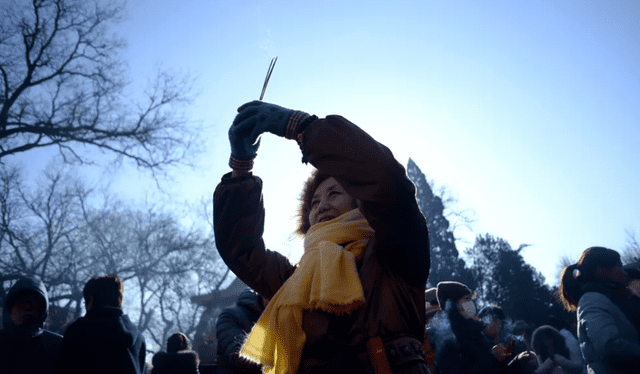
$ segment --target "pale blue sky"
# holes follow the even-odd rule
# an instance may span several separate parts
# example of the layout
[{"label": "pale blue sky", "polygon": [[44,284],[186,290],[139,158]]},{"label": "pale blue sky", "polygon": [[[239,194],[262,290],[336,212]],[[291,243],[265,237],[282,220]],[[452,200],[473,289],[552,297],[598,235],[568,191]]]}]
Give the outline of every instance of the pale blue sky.
[{"label": "pale blue sky", "polygon": [[[126,54],[134,79],[133,88],[141,86],[157,65],[194,72],[201,95],[188,112],[190,119],[207,125],[207,150],[203,155],[200,172],[183,171],[171,193],[177,201],[209,198],[227,166],[229,148],[226,133],[239,105],[258,98],[270,59],[279,56],[264,100],[322,116],[334,113],[344,115],[390,148],[403,165],[412,157],[429,179],[447,187],[459,197],[459,207],[473,209],[477,220],[472,231],[460,232],[471,243],[476,234],[488,233],[506,239],[513,246],[533,244],[523,252],[525,259],[544,274],[548,283],[555,284],[561,255],[575,259],[587,246],[602,245],[621,251],[625,242],[625,228],[640,231],[640,34],[640,2],[634,1],[354,1],[129,1],[127,18],[115,31],[129,42]],[[264,179],[267,214],[266,245],[298,259],[302,253],[299,241],[290,242],[299,188],[311,169],[301,164],[296,144],[271,136],[264,136],[254,172]],[[144,178],[132,184],[132,170],[124,169],[115,175],[114,187],[135,197],[154,184]]]}]

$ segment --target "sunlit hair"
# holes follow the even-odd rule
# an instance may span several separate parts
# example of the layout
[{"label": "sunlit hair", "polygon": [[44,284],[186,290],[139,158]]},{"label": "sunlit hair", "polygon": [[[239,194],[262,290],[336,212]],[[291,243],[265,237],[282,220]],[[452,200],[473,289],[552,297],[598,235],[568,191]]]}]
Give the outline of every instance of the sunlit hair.
[{"label": "sunlit hair", "polygon": [[559,295],[564,307],[568,311],[573,312],[577,310],[577,306],[580,299],[584,293],[583,288],[584,283],[590,281],[596,281],[596,271],[598,267],[605,268],[610,268],[622,265],[619,253],[614,250],[602,247],[590,247],[584,251],[576,264],[570,265],[563,268],[560,276]]},{"label": "sunlit hair", "polygon": [[[296,233],[303,236],[306,234],[310,227],[309,215],[311,211],[312,200],[315,192],[318,187],[322,182],[331,177],[330,175],[321,173],[316,168],[312,173],[305,183],[301,194],[299,198],[300,202],[298,212],[298,226]],[[354,209],[357,205],[356,199],[352,199],[352,206]]]},{"label": "sunlit hair", "polygon": [[179,332],[170,336],[167,341],[167,353],[175,353],[181,351],[190,349],[189,340],[187,336],[183,333]]},{"label": "sunlit hair", "polygon": [[102,275],[92,277],[86,284],[83,290],[83,295],[86,302],[89,302],[93,296],[93,307],[102,307],[106,306],[117,307],[121,307],[123,298],[124,285],[121,279],[116,274],[104,274]]}]

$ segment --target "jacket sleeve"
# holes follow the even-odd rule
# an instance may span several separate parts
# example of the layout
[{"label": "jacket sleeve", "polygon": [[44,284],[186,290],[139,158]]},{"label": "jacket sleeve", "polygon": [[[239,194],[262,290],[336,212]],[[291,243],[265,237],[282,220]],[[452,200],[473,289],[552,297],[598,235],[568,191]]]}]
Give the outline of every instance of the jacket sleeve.
[{"label": "jacket sleeve", "polygon": [[240,280],[266,298],[272,298],[279,288],[285,282],[295,269],[286,257],[277,252],[266,249],[262,236],[264,231],[264,211],[262,195],[262,180],[256,176],[246,176],[233,179],[229,173],[223,176],[214,193],[214,231],[216,242],[216,246],[223,260]]},{"label": "jacket sleeve", "polygon": [[239,319],[247,318],[238,307],[231,307],[224,310],[220,315],[216,323],[217,352],[218,360],[218,365],[223,368],[231,369],[231,373],[255,367],[258,371],[259,365],[239,357],[239,353],[247,332],[244,330],[242,321]]},{"label": "jacket sleeve", "polygon": [[594,292],[583,295],[580,301],[578,312],[581,326],[580,331],[585,332],[594,349],[606,364],[617,366],[626,366],[635,365],[635,370],[640,364],[640,345],[627,339],[623,338],[613,313],[614,308],[617,308],[607,297],[599,293]]},{"label": "jacket sleeve", "polygon": [[417,204],[415,187],[409,179],[403,166],[397,162],[389,149],[375,140],[364,131],[341,116],[332,115],[312,122],[303,134],[301,146],[305,158],[321,172],[333,176],[350,195],[361,202],[360,209],[375,232],[376,249],[379,259],[413,286],[425,286],[428,277],[430,265],[429,238],[426,221]]}]

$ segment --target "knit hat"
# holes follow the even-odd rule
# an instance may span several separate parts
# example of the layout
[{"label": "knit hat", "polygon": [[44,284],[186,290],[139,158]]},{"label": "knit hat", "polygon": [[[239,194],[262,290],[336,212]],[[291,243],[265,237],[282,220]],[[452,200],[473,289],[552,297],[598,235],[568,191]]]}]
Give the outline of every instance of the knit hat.
[{"label": "knit hat", "polygon": [[437,305],[438,301],[437,300],[437,291],[436,287],[428,288],[425,292],[425,302],[431,305]]},{"label": "knit hat", "polygon": [[444,310],[446,300],[451,300],[456,301],[467,295],[472,295],[472,291],[465,285],[459,282],[451,281],[444,281],[438,283],[436,292],[438,304],[439,304],[440,308]]}]

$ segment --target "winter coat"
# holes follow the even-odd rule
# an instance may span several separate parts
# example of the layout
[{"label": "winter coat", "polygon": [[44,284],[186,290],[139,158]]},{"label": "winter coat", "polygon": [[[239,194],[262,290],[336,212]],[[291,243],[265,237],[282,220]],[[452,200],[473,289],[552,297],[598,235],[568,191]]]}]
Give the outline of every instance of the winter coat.
[{"label": "winter coat", "polygon": [[245,338],[264,310],[264,306],[260,295],[250,289],[245,289],[240,294],[235,306],[225,308],[218,317],[216,325],[217,347],[217,359],[218,373],[251,373],[260,374],[262,371],[260,365],[241,358],[238,355]]},{"label": "winter coat", "polygon": [[198,374],[198,356],[196,352],[189,350],[184,350],[182,351],[169,353],[165,352],[159,352],[154,355],[152,361],[153,368],[150,374]]},{"label": "winter coat", "polygon": [[494,345],[483,332],[484,326],[482,321],[462,318],[455,307],[447,307],[447,311],[440,312],[434,317],[428,330],[431,343],[436,353],[435,362],[438,373],[443,374],[455,374],[459,373],[472,374],[492,374],[507,373],[508,359],[501,363],[492,355],[491,350]]},{"label": "winter coat", "polygon": [[80,317],[68,327],[64,335],[61,356],[61,373],[101,373],[140,374],[144,373],[146,350],[145,339],[121,308],[113,307],[94,307],[89,310],[84,317]]},{"label": "winter coat", "polygon": [[[360,201],[359,207],[375,234],[365,248],[363,258],[356,263],[358,274],[362,284],[365,304],[349,315],[340,316],[316,310],[304,311],[302,323],[306,338],[298,373],[320,370],[357,373],[372,371],[366,345],[371,338],[380,337],[385,344],[388,359],[396,373],[404,372],[400,367],[422,370],[425,364],[421,346],[424,338],[425,314],[424,292],[430,265],[428,232],[425,219],[417,205],[414,186],[407,176],[404,168],[394,158],[389,149],[377,142],[362,130],[339,115],[313,121],[304,133],[301,148],[305,159],[316,167],[320,172],[334,177],[351,197]],[[223,177],[214,194],[214,225],[217,248],[224,261],[243,282],[269,300],[293,273],[296,267],[280,253],[266,249],[262,238],[265,216],[262,198],[262,179],[251,175],[235,178],[229,173]]]},{"label": "winter coat", "polygon": [[599,292],[587,292],[579,299],[577,316],[578,322],[578,338],[583,356],[590,370],[597,374],[622,373],[637,373],[640,367],[640,344],[638,332],[634,326],[626,317],[622,310],[615,305],[607,296]]},{"label": "winter coat", "polygon": [[580,344],[575,336],[568,329],[564,328],[558,331],[562,335],[565,340],[565,344],[571,353],[572,358],[575,357],[578,359],[583,366],[583,368],[580,372],[584,374],[587,374],[587,368],[582,355],[580,348]]},{"label": "winter coat", "polygon": [[[44,329],[43,326],[47,316],[49,306],[47,292],[43,283],[36,278],[27,277],[19,279],[8,292],[6,297],[2,316],[3,328],[0,332],[0,374],[14,374],[49,373],[53,371],[58,361],[62,340],[62,336]],[[45,306],[44,312],[36,326],[27,330],[13,324],[10,315],[13,303],[18,295],[26,291],[32,291],[41,296]]]}]

